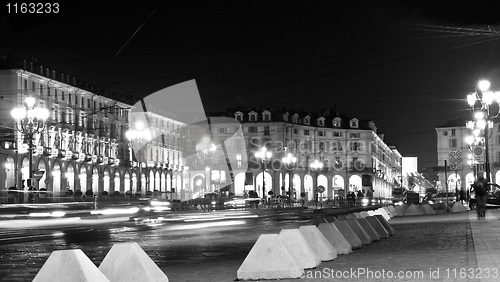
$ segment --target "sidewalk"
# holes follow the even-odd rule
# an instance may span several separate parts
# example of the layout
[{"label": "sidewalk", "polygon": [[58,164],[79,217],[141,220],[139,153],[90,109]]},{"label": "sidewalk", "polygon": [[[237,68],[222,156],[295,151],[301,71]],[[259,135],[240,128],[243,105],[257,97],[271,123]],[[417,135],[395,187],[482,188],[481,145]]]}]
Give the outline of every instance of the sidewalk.
[{"label": "sidewalk", "polygon": [[478,270],[494,269],[498,270],[498,275],[496,279],[481,279],[481,281],[500,281],[500,211],[491,212],[491,209],[486,213],[486,218],[478,221],[476,213],[472,212],[469,213],[469,218],[474,240],[474,246]]},{"label": "sidewalk", "polygon": [[[478,220],[475,211],[456,213],[445,212],[434,215],[399,217],[392,218],[390,222],[396,232],[395,236],[366,245],[350,254],[338,256],[335,260],[323,263],[319,268],[306,270],[302,279],[265,280],[269,281],[325,281],[461,281],[500,281],[500,210],[488,210],[486,220]],[[235,281],[237,271],[246,256],[248,250],[244,255],[221,259],[212,260],[208,257],[197,261],[196,265],[169,265],[161,268],[172,281]],[[347,273],[347,277],[333,277],[340,273]],[[242,250],[252,246],[237,246]],[[368,277],[366,273],[370,273],[375,277]],[[399,273],[407,277],[396,277]],[[487,272],[491,277],[486,280]],[[389,273],[393,273],[393,277],[388,277]],[[366,272],[362,276],[359,271]]]}]

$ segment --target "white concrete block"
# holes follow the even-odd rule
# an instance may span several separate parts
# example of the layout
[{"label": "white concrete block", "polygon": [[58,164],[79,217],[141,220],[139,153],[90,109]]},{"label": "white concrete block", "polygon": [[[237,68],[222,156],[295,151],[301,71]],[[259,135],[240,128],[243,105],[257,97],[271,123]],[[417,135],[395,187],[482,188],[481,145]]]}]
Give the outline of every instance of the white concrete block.
[{"label": "white concrete block", "polygon": [[423,205],[419,205],[421,206],[419,207],[422,212],[427,215],[434,214],[435,214],[434,208],[433,210],[428,204],[421,204]]},{"label": "white concrete block", "polygon": [[370,236],[368,234],[361,226],[358,222],[357,219],[349,219],[345,221],[358,237],[364,245],[371,244],[372,240]]},{"label": "white concrete block", "polygon": [[404,216],[405,212],[405,209],[401,206],[397,206],[396,205],[395,210],[398,214],[400,216]]},{"label": "white concrete block", "polygon": [[399,216],[399,214],[396,210],[394,206],[390,205],[392,206],[388,206],[388,208],[391,213],[394,217],[397,216]]},{"label": "white concrete block", "polygon": [[318,228],[320,231],[329,242],[334,248],[338,254],[342,255],[352,253],[352,248],[350,244],[345,238],[342,234],[337,228],[336,226],[331,223],[327,223],[323,224],[320,224]]},{"label": "white concrete block", "polygon": [[391,236],[395,235],[395,231],[388,221],[385,220],[385,218],[379,215],[374,216],[376,217],[389,234]]},{"label": "white concrete block", "polygon": [[387,206],[383,206],[385,207],[382,207],[389,216],[390,218],[394,217],[391,212]]},{"label": "white concrete block", "polygon": [[458,202],[454,202],[452,206],[451,207],[450,211],[453,212],[463,212],[467,211],[467,209],[462,203]]},{"label": "white concrete block", "polygon": [[367,211],[363,211],[359,214],[361,214],[362,218],[364,218],[368,216],[370,216],[368,212]]},{"label": "white concrete block", "polygon": [[[241,265],[237,272],[237,278],[241,280],[277,279],[292,278],[299,278],[304,269],[283,243],[277,234],[262,234],[258,239]],[[312,227],[316,228],[315,226],[311,225]]]},{"label": "white concrete block", "polygon": [[144,282],[159,282],[161,281],[168,282],[168,278],[165,274],[138,244],[134,242],[130,243],[118,243],[114,244],[101,263],[99,269],[109,280],[111,282],[128,282],[139,281]]},{"label": "white concrete block", "polygon": [[365,217],[361,219],[357,219],[358,223],[362,226],[366,233],[371,237],[372,241],[378,241],[380,240],[380,236],[375,230],[368,222]]},{"label": "white concrete block", "polygon": [[355,214],[351,213],[347,215],[346,218],[347,219],[353,219],[357,218]]},{"label": "white concrete block", "polygon": [[386,209],[380,208],[378,208],[375,212],[377,213],[375,214],[381,215],[388,221],[390,220],[390,216],[389,215],[385,210]]},{"label": "white concrete block", "polygon": [[422,213],[422,211],[415,205],[413,204],[408,207],[409,208],[405,211],[404,215],[406,216],[421,215]]},{"label": "white concrete block", "polygon": [[340,214],[342,215],[339,215],[336,217],[337,221],[342,220],[346,220],[347,219],[346,215]]},{"label": "white concrete block", "polygon": [[[301,233],[302,233],[306,240],[315,252],[319,258],[323,261],[331,261],[337,257],[337,252],[336,250],[325,237],[315,225],[311,225],[309,226],[301,226],[299,229]],[[331,223],[321,223],[320,226],[324,224],[333,224]]]},{"label": "white concrete block", "polygon": [[47,260],[34,278],[33,282],[66,282],[70,281],[87,282],[109,282],[108,278],[104,275],[88,257],[79,249],[73,249],[69,250],[53,251]]},{"label": "white concrete block", "polygon": [[288,249],[291,254],[295,257],[297,261],[301,263],[301,267],[305,269],[313,268],[317,267],[321,264],[321,260],[312,248],[308,243],[305,238],[299,230],[300,229],[282,229],[279,234],[279,237],[283,243]]},{"label": "white concrete block", "polygon": [[363,218],[363,217],[360,212],[356,213],[353,213],[356,218]]},{"label": "white concrete block", "polygon": [[387,238],[389,237],[389,233],[375,216],[370,216],[365,218],[374,229],[379,235],[381,239]]},{"label": "white concrete block", "polygon": [[361,240],[347,223],[346,221],[339,221],[337,222],[333,222],[333,223],[342,234],[349,243],[353,249],[361,248],[362,244]]}]

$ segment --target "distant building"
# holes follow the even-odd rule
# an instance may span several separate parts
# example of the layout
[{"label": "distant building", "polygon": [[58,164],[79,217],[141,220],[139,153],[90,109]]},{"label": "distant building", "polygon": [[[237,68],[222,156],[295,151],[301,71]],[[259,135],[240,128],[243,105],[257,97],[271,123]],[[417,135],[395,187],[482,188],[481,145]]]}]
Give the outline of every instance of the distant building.
[{"label": "distant building", "polygon": [[[287,195],[291,189],[293,199],[313,200],[315,196],[314,186],[322,186],[326,189],[318,197],[329,198],[344,196],[345,190],[356,192],[360,190],[366,194],[367,190],[373,188],[375,197],[390,198],[393,188],[401,185],[401,155],[395,147],[386,143],[383,134],[379,134],[373,121],[361,120],[329,110],[310,112],[282,109],[246,109],[234,108],[222,113],[210,114],[211,120],[224,117],[224,121],[189,126],[186,150],[191,157],[186,160],[190,168],[192,189],[194,194],[212,192],[224,187],[234,177],[234,184],[226,187],[232,195],[245,195],[251,190],[256,191],[260,197],[269,197],[269,190],[274,195]],[[224,141],[224,149],[218,149],[210,160],[199,160],[193,150],[204,136],[211,137],[216,145]],[[212,182],[208,184],[196,181],[196,177],[204,179],[207,169],[216,170],[222,182]],[[264,167],[254,154],[264,146],[273,153],[271,159]],[[284,166],[282,160],[289,152],[298,159],[294,167]],[[310,166],[316,159],[323,164],[323,170],[313,171]],[[242,161],[248,164],[248,168],[241,168]],[[226,118],[233,119],[230,123]]]},{"label": "distant building", "polygon": [[[24,105],[24,98],[31,95],[37,99],[37,106],[48,108],[51,113],[44,131],[34,136],[35,151],[33,161],[33,170],[45,172],[35,187],[46,191],[44,202],[66,201],[80,190],[83,195],[147,195],[156,191],[164,197],[173,192],[172,188],[181,187],[183,170],[181,163],[184,142],[183,125],[173,119],[156,114],[152,111],[148,112],[157,134],[163,134],[165,142],[156,142],[142,155],[143,164],[139,164],[132,159],[125,133],[129,127],[129,115],[133,107],[131,102],[123,102],[124,98],[83,83],[68,75],[33,62],[4,57],[0,58],[0,116],[0,203],[21,203],[27,201],[27,192],[26,181],[29,177],[29,169],[26,137],[15,130],[15,122],[10,113],[13,108]],[[7,193],[10,187],[22,193]],[[137,185],[142,180],[142,185]]]},{"label": "distant building", "polygon": [[[459,117],[448,121],[436,128],[438,165],[434,171],[438,174],[439,182],[438,190],[443,191],[447,189],[453,192],[462,189],[468,191],[475,178],[477,171],[481,173],[485,172],[485,164],[476,165],[469,162],[472,155],[471,149],[465,140],[468,135],[470,135],[470,131],[466,127],[466,123],[470,118]],[[491,174],[491,181],[498,184],[500,179],[500,123],[496,119],[489,139],[489,155]],[[445,168],[445,160],[447,165]]]}]

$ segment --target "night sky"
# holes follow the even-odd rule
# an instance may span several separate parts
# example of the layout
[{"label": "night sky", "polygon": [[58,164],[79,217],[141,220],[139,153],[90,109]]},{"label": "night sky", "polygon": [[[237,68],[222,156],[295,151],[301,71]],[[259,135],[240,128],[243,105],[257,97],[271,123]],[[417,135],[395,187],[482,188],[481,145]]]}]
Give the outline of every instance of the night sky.
[{"label": "night sky", "polygon": [[435,127],[454,117],[469,114],[465,96],[474,90],[478,80],[483,77],[491,80],[493,88],[500,89],[500,44],[496,44],[500,27],[499,5],[494,2],[474,1],[459,5],[462,1],[192,1],[77,1],[60,4],[61,14],[8,14],[5,1],[0,16],[0,50],[7,54],[29,59],[36,57],[39,63],[71,75],[112,92],[132,98],[143,97],[160,89],[195,78],[206,112],[219,111],[236,106],[284,106],[306,110],[316,110],[331,107],[359,119],[372,119],[390,143],[394,143],[404,155],[419,157],[419,169],[437,165]]}]

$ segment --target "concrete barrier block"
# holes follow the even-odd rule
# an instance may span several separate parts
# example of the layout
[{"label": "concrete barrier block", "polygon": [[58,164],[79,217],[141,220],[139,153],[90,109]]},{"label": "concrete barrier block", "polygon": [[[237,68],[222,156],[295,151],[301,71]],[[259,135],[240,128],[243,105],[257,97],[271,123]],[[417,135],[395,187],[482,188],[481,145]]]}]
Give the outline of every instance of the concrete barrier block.
[{"label": "concrete barrier block", "polygon": [[314,220],[313,225],[318,226],[319,226],[320,223],[328,223],[328,220],[323,216],[319,216]]},{"label": "concrete barrier block", "polygon": [[317,255],[316,253],[308,243],[305,238],[299,230],[300,229],[282,229],[279,234],[279,238],[288,249],[289,251],[296,259],[301,264],[300,266],[306,269],[318,267],[321,263],[321,259]]},{"label": "concrete barrier block", "polygon": [[333,223],[342,234],[349,243],[353,249],[361,248],[362,244],[361,240],[347,223],[346,221],[341,221],[335,222]]},{"label": "concrete barrier block", "polygon": [[375,210],[375,213],[379,215],[382,215],[388,222],[390,219],[390,217],[386,211],[382,208],[377,208],[379,209]]},{"label": "concrete barrier block", "polygon": [[356,219],[357,218],[355,214],[351,213],[352,214],[348,214],[346,217],[346,219]]},{"label": "concrete barrier block", "polygon": [[401,206],[401,208],[402,208],[404,212],[409,208],[409,205],[407,203],[403,203]]},{"label": "concrete barrier block", "polygon": [[356,218],[363,218],[363,217],[360,212],[356,212],[358,213],[352,213],[354,214]]},{"label": "concrete barrier block", "polygon": [[292,278],[299,278],[304,269],[283,243],[277,234],[262,234],[258,239],[252,248],[240,267],[237,271],[237,278],[241,280],[277,279]]},{"label": "concrete barrier block", "polygon": [[[312,248],[320,259],[323,261],[331,261],[337,257],[337,252],[336,250],[325,237],[315,225],[311,225],[309,226],[301,226],[299,229],[302,234],[305,238],[308,243]],[[324,224],[333,224],[331,223],[323,223],[319,225],[321,226]]]},{"label": "concrete barrier block", "polygon": [[387,238],[389,237],[389,233],[375,216],[370,216],[365,218],[368,222],[379,235],[381,239]]},{"label": "concrete barrier block", "polygon": [[101,263],[99,269],[109,280],[111,282],[120,282],[145,281],[143,282],[163,281],[168,282],[168,277],[163,272],[137,243],[133,242],[131,243],[120,243],[114,244]]},{"label": "concrete barrier block", "polygon": [[467,211],[467,209],[462,203],[458,202],[454,202],[452,206],[451,207],[450,211],[453,212],[463,212]]},{"label": "concrete barrier block", "polygon": [[339,215],[336,217],[337,221],[342,220],[346,220],[347,219],[346,215],[340,214],[342,215]]},{"label": "concrete barrier block", "polygon": [[395,217],[395,216],[399,216],[400,214],[396,211],[395,207],[391,205],[392,206],[388,206],[388,208],[392,215]]},{"label": "concrete barrier block", "polygon": [[379,221],[384,227],[389,234],[391,236],[395,235],[395,231],[388,221],[385,220],[385,218],[379,215],[376,215],[376,217]]},{"label": "concrete barrier block", "polygon": [[368,234],[358,222],[357,219],[349,219],[345,221],[358,237],[364,245],[370,244],[372,243],[372,239],[371,238]]},{"label": "concrete barrier block", "polygon": [[396,205],[395,210],[398,214],[400,216],[404,216],[405,210],[402,206],[397,206]]},{"label": "concrete barrier block", "polygon": [[432,207],[428,205],[430,204],[421,204],[423,205],[419,205],[421,206],[419,207],[422,212],[427,215],[434,214],[435,214],[435,213],[434,209],[430,208]]},{"label": "concrete barrier block", "polygon": [[368,216],[370,216],[368,212],[367,211],[364,211],[360,212],[360,213],[363,219],[364,218]]},{"label": "concrete barrier block", "polygon": [[438,210],[447,210],[448,208],[447,209],[447,204],[443,202],[438,204],[437,203],[437,207],[433,209]]},{"label": "concrete barrier block", "polygon": [[372,241],[378,241],[380,240],[380,236],[375,230],[368,222],[365,217],[361,219],[357,219],[358,223],[362,226],[366,233],[371,237]]},{"label": "concrete barrier block", "polygon": [[382,207],[389,216],[390,218],[394,217],[388,207],[384,206],[385,207]]},{"label": "concrete barrier block", "polygon": [[422,213],[422,212],[416,205],[412,204],[413,205],[410,205],[408,209],[405,211],[404,215],[407,216],[421,215]]},{"label": "concrete barrier block", "polygon": [[318,228],[320,231],[328,241],[334,248],[338,254],[342,255],[352,253],[352,248],[350,244],[343,235],[337,228],[334,224],[330,223],[323,223],[325,224],[320,224]]},{"label": "concrete barrier block", "polygon": [[104,275],[88,257],[79,249],[73,249],[69,250],[53,251],[47,260],[34,278],[33,282],[66,282],[70,281],[93,282],[109,282],[108,278]]}]

